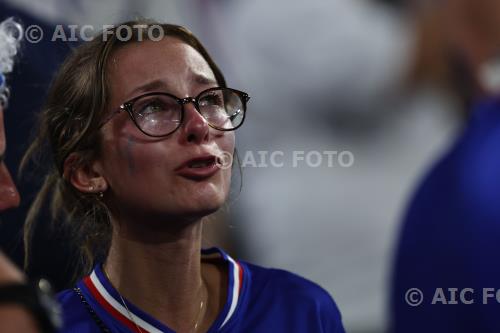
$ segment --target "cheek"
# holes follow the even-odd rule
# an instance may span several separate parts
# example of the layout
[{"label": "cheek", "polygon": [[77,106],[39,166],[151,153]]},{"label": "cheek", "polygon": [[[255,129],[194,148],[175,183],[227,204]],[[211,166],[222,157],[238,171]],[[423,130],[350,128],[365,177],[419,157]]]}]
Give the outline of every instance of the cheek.
[{"label": "cheek", "polygon": [[[218,145],[221,152],[226,156],[232,156],[232,162],[234,166],[236,160],[235,151],[235,137],[234,132],[226,132],[221,136],[219,142],[218,140]],[[229,167],[222,170],[222,177],[224,181],[226,188],[225,190],[228,191],[230,186],[232,171],[232,167]]]},{"label": "cheek", "polygon": [[132,136],[126,136],[113,146],[108,146],[105,166],[107,178],[112,188],[117,191],[124,191],[131,188],[138,189],[142,187],[151,188],[151,181],[158,180],[158,178],[166,175],[166,171],[170,167],[169,160],[164,157],[170,155],[167,148],[159,142],[155,143],[150,142],[146,143],[137,140]]},{"label": "cheek", "polygon": [[[179,162],[178,154],[183,147],[176,145],[175,137],[169,142],[162,140],[155,142],[138,140],[134,135],[127,135],[115,141],[108,141],[103,148],[103,162],[105,177],[117,201],[130,207],[134,205],[146,206],[152,209],[177,209],[189,202],[194,202],[186,198],[192,198],[195,192],[199,195],[199,200],[195,200],[199,205],[203,202],[210,202],[215,205],[226,199],[230,188],[232,171],[231,167],[221,170],[219,176],[203,184],[191,182],[179,177],[175,176],[174,170]],[[216,144],[219,153],[226,152],[233,155],[235,146],[235,137],[233,132],[227,132],[216,135],[210,145]]]},{"label": "cheek", "polygon": [[121,144],[117,151],[119,158],[122,162],[121,164],[124,166],[130,175],[135,175],[138,167],[137,164],[138,159],[134,155],[134,150],[135,142],[129,136],[125,142]]},{"label": "cheek", "polygon": [[19,194],[10,174],[6,167],[4,163],[0,163],[0,211],[11,208],[19,206],[20,199]]},{"label": "cheek", "polygon": [[217,140],[217,144],[221,153],[224,153],[225,155],[229,154],[232,156],[234,152],[235,146],[235,137],[234,132],[224,132]]}]

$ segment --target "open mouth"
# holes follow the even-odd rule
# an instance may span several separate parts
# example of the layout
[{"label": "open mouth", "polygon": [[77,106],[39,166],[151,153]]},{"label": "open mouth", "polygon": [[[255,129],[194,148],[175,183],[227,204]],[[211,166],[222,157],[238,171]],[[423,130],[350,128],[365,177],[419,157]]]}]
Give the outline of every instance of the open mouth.
[{"label": "open mouth", "polygon": [[215,156],[213,156],[208,158],[191,161],[188,165],[189,168],[202,168],[214,166],[216,164],[216,160]]},{"label": "open mouth", "polygon": [[210,154],[211,155],[206,155],[197,157],[187,161],[179,166],[175,171],[179,175],[189,179],[196,180],[204,180],[211,177],[220,171],[218,160],[217,156]]}]

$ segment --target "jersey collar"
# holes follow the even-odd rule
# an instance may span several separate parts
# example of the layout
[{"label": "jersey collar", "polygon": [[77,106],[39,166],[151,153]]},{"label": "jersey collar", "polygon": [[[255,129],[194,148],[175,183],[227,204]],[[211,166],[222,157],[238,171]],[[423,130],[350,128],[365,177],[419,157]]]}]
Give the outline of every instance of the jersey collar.
[{"label": "jersey collar", "polygon": [[[134,305],[130,302],[124,299],[127,308],[123,305],[122,301],[117,291],[111,284],[102,270],[102,264],[97,264],[91,274],[82,279],[78,284],[79,288],[93,301],[89,302],[100,318],[107,322],[110,317],[132,332],[140,333],[135,324],[137,324],[142,332],[159,333],[164,332],[174,332],[157,320]],[[214,247],[209,249],[202,249],[201,254],[203,258],[218,258],[225,261],[228,265],[228,286],[226,303],[222,310],[208,332],[215,332],[219,331],[226,326],[235,313],[240,300],[241,288],[243,284],[243,269],[241,264],[236,261],[219,248]],[[134,321],[129,318],[132,317]]]}]

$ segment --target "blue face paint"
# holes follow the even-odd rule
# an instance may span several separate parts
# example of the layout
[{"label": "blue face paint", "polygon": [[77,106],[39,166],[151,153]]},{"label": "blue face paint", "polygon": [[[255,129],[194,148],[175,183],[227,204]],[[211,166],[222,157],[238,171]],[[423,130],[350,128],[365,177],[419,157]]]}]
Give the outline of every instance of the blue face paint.
[{"label": "blue face paint", "polygon": [[130,174],[135,174],[136,169],[135,166],[134,159],[132,155],[132,151],[134,144],[134,143],[133,139],[129,136],[127,141],[127,145],[125,153],[127,161],[128,167]]}]

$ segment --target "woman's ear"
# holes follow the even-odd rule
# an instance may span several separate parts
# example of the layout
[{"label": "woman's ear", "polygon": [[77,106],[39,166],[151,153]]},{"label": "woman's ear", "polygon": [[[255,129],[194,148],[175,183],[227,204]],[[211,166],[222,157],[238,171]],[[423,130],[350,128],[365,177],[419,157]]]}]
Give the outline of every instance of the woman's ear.
[{"label": "woman's ear", "polygon": [[94,193],[104,192],[108,189],[108,184],[104,176],[100,163],[96,161],[92,162],[82,162],[80,154],[74,152],[69,155],[64,162],[63,174],[63,178],[74,186],[80,192],[89,194]]}]

